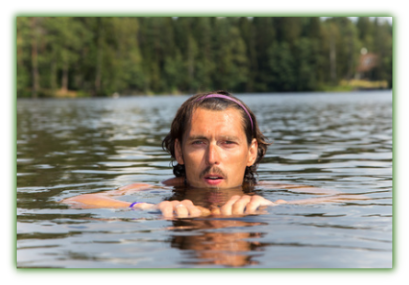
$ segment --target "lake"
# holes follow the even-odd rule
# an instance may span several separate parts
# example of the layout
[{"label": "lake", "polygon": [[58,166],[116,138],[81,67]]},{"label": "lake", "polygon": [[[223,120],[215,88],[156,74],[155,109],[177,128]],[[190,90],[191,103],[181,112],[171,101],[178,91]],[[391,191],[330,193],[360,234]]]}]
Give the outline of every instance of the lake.
[{"label": "lake", "polygon": [[[136,182],[143,182],[158,186],[149,190],[121,197],[125,201],[141,201],[155,203],[188,195],[221,197],[225,194],[221,191],[214,193],[200,192],[184,193],[161,185],[161,181],[171,177],[170,156],[161,149],[161,141],[167,133],[176,110],[189,97],[185,96],[129,97],[94,99],[73,99],[17,100],[17,219],[17,267],[22,268],[297,268],[392,268],[392,201],[392,91],[372,91],[370,92],[279,94],[237,94],[256,114],[262,132],[272,143],[259,167],[259,180],[305,185],[341,191],[345,193],[364,195],[371,199],[310,205],[280,205],[268,208],[264,214],[239,217],[214,217],[165,220],[157,211],[148,211],[101,209],[74,209],[58,202],[66,197],[108,190]],[[266,186],[256,186],[255,193],[271,200],[295,200],[316,197],[312,194],[302,194],[286,189],[270,189]]]}]

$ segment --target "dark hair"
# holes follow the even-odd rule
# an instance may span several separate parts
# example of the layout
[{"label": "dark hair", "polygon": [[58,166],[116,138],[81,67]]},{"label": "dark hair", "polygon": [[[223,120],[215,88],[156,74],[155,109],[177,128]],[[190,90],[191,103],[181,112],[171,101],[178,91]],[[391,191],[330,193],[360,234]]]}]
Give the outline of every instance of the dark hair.
[{"label": "dark hair", "polygon": [[[195,109],[200,107],[204,109],[221,111],[231,107],[235,108],[240,111],[248,144],[250,145],[254,137],[256,139],[258,144],[257,157],[255,163],[251,166],[246,168],[244,178],[244,182],[255,182],[255,176],[258,165],[265,154],[267,149],[267,146],[271,144],[267,142],[264,136],[259,129],[256,118],[252,111],[240,100],[229,93],[221,90],[213,92],[196,94],[184,102],[178,110],[171,125],[171,129],[169,133],[162,142],[162,148],[171,154],[172,160],[173,172],[176,177],[185,177],[185,165],[173,165],[173,161],[175,160],[175,141],[177,138],[181,144],[182,142],[183,136],[191,121],[192,114]],[[201,100],[198,99],[210,94],[219,94],[226,95],[240,102],[245,107],[249,114],[248,115],[242,107],[233,101],[223,98],[214,97]],[[250,114],[253,125],[252,126],[249,116]]]}]

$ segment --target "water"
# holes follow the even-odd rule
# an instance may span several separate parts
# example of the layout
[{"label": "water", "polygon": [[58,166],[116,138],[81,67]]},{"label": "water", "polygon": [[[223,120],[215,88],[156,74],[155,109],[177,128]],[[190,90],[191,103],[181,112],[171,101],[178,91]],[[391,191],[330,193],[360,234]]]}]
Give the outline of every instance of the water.
[{"label": "water", "polygon": [[[157,211],[143,211],[100,209],[73,209],[57,202],[76,195],[114,189],[135,182],[142,182],[160,186],[162,181],[172,176],[168,155],[161,148],[161,140],[167,133],[176,110],[187,97],[139,97],[112,99],[50,100],[18,100],[17,108],[17,267],[101,268],[220,268],[233,267],[258,268],[390,268],[392,264],[392,92],[378,92],[287,94],[274,96],[250,94],[239,96],[256,113],[262,131],[273,142],[259,168],[259,180],[308,185],[368,196],[370,200],[310,205],[281,205],[269,208],[265,214],[242,217],[180,219],[165,221]],[[189,197],[198,200],[207,198],[210,193],[194,192],[181,193],[169,187],[161,187],[121,197],[125,201],[142,201],[157,203],[166,199]],[[285,189],[275,190],[259,186],[254,191],[270,200],[294,200],[316,197]],[[219,198],[227,193],[212,193]]]}]

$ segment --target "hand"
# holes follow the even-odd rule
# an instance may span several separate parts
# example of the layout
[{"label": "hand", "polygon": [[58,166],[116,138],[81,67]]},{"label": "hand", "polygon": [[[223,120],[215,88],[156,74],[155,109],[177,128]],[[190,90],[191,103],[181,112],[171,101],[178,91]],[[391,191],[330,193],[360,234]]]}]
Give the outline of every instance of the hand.
[{"label": "hand", "polygon": [[192,201],[188,200],[178,201],[164,201],[158,204],[157,207],[162,213],[165,218],[170,218],[175,217],[180,218],[193,217],[206,216],[210,215],[210,211],[200,206],[193,205]]},{"label": "hand", "polygon": [[[228,216],[233,215],[253,214],[260,213],[260,210],[266,206],[270,206],[275,205],[278,203],[286,203],[282,200],[279,200],[274,203],[260,196],[256,195],[252,196],[246,195],[241,196],[235,195],[230,198],[220,209],[219,214]],[[216,211],[211,211],[216,215]]]}]

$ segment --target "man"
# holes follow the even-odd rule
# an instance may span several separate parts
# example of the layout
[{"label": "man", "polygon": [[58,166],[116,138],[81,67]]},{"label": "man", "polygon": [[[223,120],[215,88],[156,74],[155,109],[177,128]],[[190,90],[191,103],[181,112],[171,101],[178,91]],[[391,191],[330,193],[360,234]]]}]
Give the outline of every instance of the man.
[{"label": "man", "polygon": [[[199,94],[191,97],[179,108],[172,123],[170,132],[165,138],[162,143],[163,148],[171,154],[172,162],[178,162],[173,167],[174,178],[164,181],[165,186],[185,186],[193,189],[212,188],[221,190],[242,189],[256,184],[255,176],[258,165],[265,154],[268,144],[259,129],[255,115],[243,102],[224,91],[211,92],[213,93]],[[137,209],[159,209],[165,217],[194,217],[206,215],[227,215],[254,214],[264,207],[288,202],[281,200],[273,202],[257,195],[237,195],[233,195],[223,206],[207,208],[193,204],[191,200],[175,201],[165,201],[155,205],[140,202],[130,203],[114,199],[113,197],[147,189],[153,186],[145,184],[134,184],[112,191],[94,194],[86,194],[63,200],[64,203],[85,208],[96,208],[103,207],[116,208],[129,207]],[[339,200],[352,197],[339,196],[325,199],[297,201],[290,203],[314,203]],[[335,191],[302,187],[298,191],[320,194],[336,194]],[[293,184],[286,188],[296,188]]]}]

